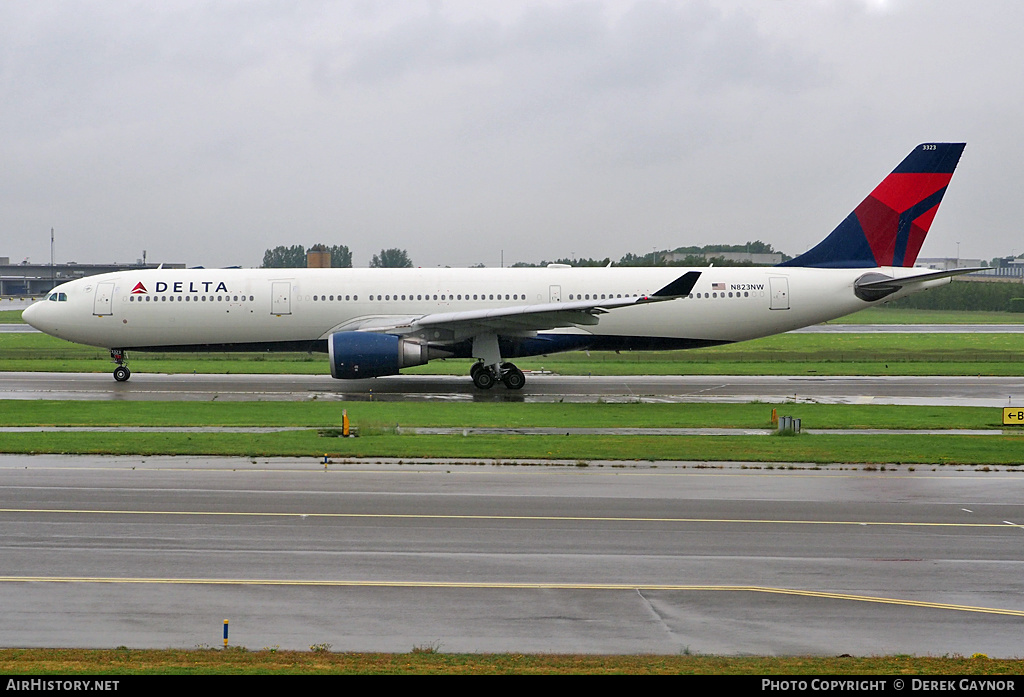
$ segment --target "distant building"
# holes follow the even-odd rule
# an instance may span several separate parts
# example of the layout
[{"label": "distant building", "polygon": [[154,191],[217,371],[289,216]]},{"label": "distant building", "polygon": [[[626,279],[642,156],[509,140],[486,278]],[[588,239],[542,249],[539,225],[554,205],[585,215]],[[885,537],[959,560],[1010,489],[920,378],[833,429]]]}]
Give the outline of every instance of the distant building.
[{"label": "distant building", "polygon": [[1011,278],[1024,280],[1024,259],[1014,259],[1007,262],[1004,262],[1002,266],[992,268],[969,275],[973,276],[987,276],[1005,278]]},{"label": "distant building", "polygon": [[959,268],[973,268],[977,267],[988,266],[987,262],[980,259],[962,258],[921,258],[919,257],[916,262],[915,267],[942,271],[951,270]]},{"label": "distant building", "polygon": [[[964,268],[988,267],[988,262],[980,259],[950,258],[919,258],[915,266],[919,268],[924,268],[942,271]],[[986,277],[1017,278],[1024,278],[1024,259],[1016,259],[1005,263],[1003,266],[986,268],[982,271],[975,272],[967,275],[971,277],[979,276]]]},{"label": "distant building", "polygon": [[[0,296],[22,295],[27,296],[38,296],[46,294],[55,286],[68,281],[98,274],[139,269],[156,269],[160,264],[139,262],[131,264],[79,264],[72,262],[61,264],[33,264],[26,262],[19,264],[9,264],[9,257],[0,257]],[[164,263],[162,268],[183,269],[187,267],[182,263]]]},{"label": "distant building", "polygon": [[318,251],[310,250],[306,252],[307,262],[307,268],[331,268],[332,264],[331,253],[330,251]]}]

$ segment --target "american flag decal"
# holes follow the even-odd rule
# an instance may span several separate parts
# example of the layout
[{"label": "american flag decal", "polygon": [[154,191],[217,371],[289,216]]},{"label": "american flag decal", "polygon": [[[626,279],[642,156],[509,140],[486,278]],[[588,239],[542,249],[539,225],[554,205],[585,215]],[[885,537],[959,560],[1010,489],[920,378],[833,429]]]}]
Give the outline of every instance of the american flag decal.
[{"label": "american flag decal", "polygon": [[726,288],[726,284],[722,283],[713,283],[712,286],[712,290],[725,290]]}]

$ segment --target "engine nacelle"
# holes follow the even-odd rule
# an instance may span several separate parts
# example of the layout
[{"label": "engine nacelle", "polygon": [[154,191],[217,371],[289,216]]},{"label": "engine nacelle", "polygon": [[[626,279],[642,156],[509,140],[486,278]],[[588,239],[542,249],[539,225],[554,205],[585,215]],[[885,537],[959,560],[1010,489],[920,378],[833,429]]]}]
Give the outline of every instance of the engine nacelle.
[{"label": "engine nacelle", "polygon": [[328,345],[332,377],[339,379],[356,379],[398,374],[401,368],[422,365],[428,363],[428,346],[423,343],[388,334],[357,332],[339,332],[329,336]]}]

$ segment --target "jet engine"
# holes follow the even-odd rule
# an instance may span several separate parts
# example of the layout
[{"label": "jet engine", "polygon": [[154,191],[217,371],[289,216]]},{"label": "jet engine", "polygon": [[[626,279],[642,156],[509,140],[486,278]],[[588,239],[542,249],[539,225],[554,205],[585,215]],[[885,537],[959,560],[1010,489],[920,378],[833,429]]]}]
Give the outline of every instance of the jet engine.
[{"label": "jet engine", "polygon": [[328,345],[332,377],[339,379],[356,379],[398,374],[401,368],[423,365],[428,362],[428,346],[424,343],[387,334],[356,332],[336,332],[329,337]]}]

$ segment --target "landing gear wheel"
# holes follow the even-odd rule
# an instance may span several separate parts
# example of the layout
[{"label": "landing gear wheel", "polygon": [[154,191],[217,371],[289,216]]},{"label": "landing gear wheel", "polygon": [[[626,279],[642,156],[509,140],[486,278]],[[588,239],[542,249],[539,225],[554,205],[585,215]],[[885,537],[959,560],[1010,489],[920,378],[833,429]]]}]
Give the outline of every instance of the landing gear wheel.
[{"label": "landing gear wheel", "polygon": [[502,381],[506,388],[512,390],[517,390],[522,389],[525,384],[525,376],[521,370],[517,368],[514,364],[506,363],[503,367]]},{"label": "landing gear wheel", "polygon": [[473,378],[474,382],[479,371],[486,367],[482,361],[478,361],[471,366],[470,373],[471,378]]},{"label": "landing gear wheel", "polygon": [[130,371],[126,365],[126,352],[121,349],[110,349],[110,357],[117,365],[113,373],[114,379],[119,382],[123,382],[128,380],[130,376]]},{"label": "landing gear wheel", "polygon": [[490,389],[495,384],[496,380],[494,375],[490,368],[482,365],[483,364],[478,364],[482,367],[474,372],[471,370],[471,375],[475,386],[479,389]]}]

